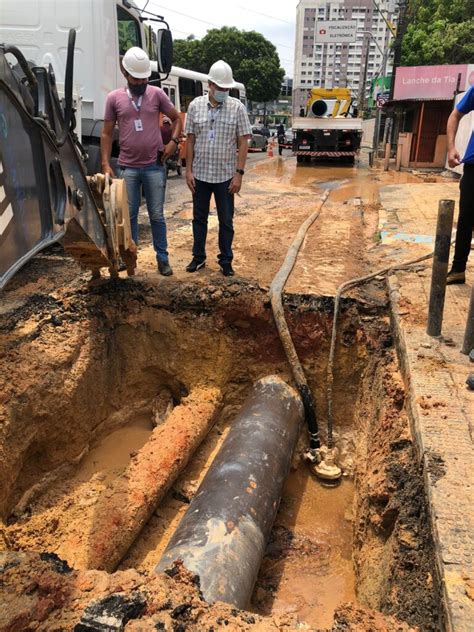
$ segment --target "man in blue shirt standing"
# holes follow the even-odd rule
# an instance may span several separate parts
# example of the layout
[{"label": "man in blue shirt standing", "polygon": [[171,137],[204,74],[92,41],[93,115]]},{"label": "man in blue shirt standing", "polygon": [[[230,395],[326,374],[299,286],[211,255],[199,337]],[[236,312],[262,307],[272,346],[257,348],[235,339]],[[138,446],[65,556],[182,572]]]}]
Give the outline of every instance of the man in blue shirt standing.
[{"label": "man in blue shirt standing", "polygon": [[465,283],[465,270],[470,250],[474,223],[474,130],[471,125],[470,137],[467,148],[462,159],[455,146],[455,139],[460,121],[464,115],[474,111],[474,85],[464,95],[449,117],[447,125],[448,163],[451,168],[464,163],[463,175],[460,182],[460,189],[459,212],[456,235],[454,256],[452,266],[447,277],[447,284],[458,284]]}]

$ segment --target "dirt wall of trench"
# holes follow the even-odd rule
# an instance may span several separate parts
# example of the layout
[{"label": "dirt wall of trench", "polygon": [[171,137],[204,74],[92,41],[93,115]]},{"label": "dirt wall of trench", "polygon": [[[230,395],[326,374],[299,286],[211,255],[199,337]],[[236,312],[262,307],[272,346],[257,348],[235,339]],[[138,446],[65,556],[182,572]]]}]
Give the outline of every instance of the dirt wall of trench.
[{"label": "dirt wall of trench", "polygon": [[441,617],[441,598],[435,566],[432,539],[421,470],[417,462],[405,406],[405,392],[393,349],[388,349],[381,356],[372,358],[366,369],[361,390],[355,418],[356,439],[355,470],[356,500],[354,527],[354,543],[353,556],[357,580],[357,595],[360,603],[390,615],[424,631],[437,631],[443,628]]}]

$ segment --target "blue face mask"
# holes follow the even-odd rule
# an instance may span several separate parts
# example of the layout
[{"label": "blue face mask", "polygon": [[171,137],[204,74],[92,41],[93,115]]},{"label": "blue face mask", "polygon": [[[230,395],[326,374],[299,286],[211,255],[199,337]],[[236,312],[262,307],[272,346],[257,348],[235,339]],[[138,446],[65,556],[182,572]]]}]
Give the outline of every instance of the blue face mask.
[{"label": "blue face mask", "polygon": [[224,103],[228,97],[229,96],[229,92],[227,91],[223,91],[216,88],[214,91],[213,96],[216,102],[220,103]]}]

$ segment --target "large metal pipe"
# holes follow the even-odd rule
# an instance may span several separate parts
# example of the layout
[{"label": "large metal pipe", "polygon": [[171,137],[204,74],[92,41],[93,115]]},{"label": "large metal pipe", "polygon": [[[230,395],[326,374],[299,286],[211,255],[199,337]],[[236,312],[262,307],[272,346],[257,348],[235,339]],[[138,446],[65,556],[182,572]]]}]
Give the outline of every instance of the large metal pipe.
[{"label": "large metal pipe", "polygon": [[202,593],[207,602],[222,601],[243,608],[247,607],[252,593],[266,545],[278,508],[284,482],[287,477],[304,413],[302,402],[297,392],[276,376],[269,376],[256,382],[233,424],[223,444],[156,568],[157,573],[170,568],[176,560],[182,560],[185,567],[199,576]]}]

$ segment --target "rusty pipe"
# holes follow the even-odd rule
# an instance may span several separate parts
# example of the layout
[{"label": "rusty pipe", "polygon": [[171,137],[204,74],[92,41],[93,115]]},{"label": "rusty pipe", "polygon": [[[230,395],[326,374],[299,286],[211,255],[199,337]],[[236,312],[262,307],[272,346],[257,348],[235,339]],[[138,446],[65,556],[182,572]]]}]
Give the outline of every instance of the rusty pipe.
[{"label": "rusty pipe", "polygon": [[298,393],[277,376],[269,376],[257,381],[243,405],[226,438],[155,570],[161,572],[172,567],[175,561],[181,560],[186,568],[199,575],[202,593],[207,602],[222,601],[243,608],[247,607],[254,587],[267,541],[277,512],[284,483],[287,477],[304,415],[304,409]]}]

